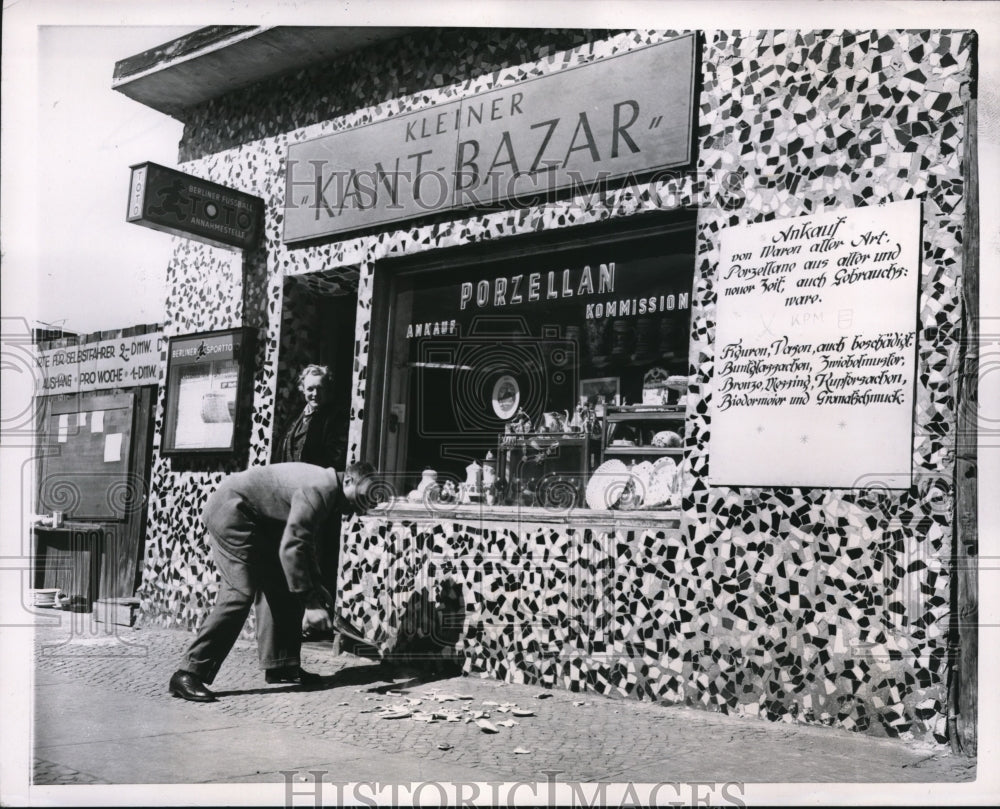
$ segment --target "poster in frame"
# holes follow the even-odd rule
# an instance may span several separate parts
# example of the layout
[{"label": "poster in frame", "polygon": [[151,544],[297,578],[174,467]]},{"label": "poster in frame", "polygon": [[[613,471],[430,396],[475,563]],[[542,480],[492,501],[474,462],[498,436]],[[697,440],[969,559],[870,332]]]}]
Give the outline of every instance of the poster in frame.
[{"label": "poster in frame", "polygon": [[168,347],[163,442],[162,451],[164,455],[205,455],[230,456],[239,452],[243,426],[249,405],[247,394],[252,375],[255,344],[253,329],[235,328],[226,330],[197,333],[170,338]]},{"label": "poster in frame", "polygon": [[593,408],[598,416],[603,416],[606,407],[618,405],[620,398],[620,377],[615,376],[585,379],[580,380],[580,390],[579,394],[581,402]]}]

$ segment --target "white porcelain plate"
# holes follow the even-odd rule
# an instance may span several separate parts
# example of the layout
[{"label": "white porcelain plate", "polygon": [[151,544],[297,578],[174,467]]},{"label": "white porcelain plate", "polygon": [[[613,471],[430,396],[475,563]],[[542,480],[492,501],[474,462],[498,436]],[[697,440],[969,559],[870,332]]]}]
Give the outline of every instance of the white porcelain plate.
[{"label": "white porcelain plate", "polygon": [[621,460],[613,459],[603,463],[596,469],[587,485],[585,497],[588,507],[592,509],[609,509],[617,505],[623,494],[631,476],[626,466]]}]

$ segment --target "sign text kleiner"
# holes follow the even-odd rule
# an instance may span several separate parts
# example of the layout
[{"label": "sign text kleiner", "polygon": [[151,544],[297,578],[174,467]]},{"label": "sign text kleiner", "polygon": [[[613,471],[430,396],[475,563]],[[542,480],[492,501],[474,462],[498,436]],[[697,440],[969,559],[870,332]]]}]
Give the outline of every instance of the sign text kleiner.
[{"label": "sign text kleiner", "polygon": [[40,372],[36,393],[40,396],[87,392],[95,390],[158,384],[160,375],[160,359],[163,339],[160,331],[140,334],[59,348],[46,349],[37,353]]},{"label": "sign text kleiner", "polygon": [[693,134],[693,93],[696,37],[692,34],[492,91],[289,146],[286,179],[284,241],[294,242],[456,209],[489,206],[514,198],[540,198],[553,191],[690,163]]},{"label": "sign text kleiner", "polygon": [[721,485],[907,488],[911,484],[913,399],[920,258],[921,203],[916,200],[730,228],[721,232],[715,364],[711,395],[711,428],[710,483]]},{"label": "sign text kleiner", "polygon": [[127,221],[215,245],[247,249],[255,246],[259,237],[264,203],[260,198],[154,163],[148,162],[132,166]]}]

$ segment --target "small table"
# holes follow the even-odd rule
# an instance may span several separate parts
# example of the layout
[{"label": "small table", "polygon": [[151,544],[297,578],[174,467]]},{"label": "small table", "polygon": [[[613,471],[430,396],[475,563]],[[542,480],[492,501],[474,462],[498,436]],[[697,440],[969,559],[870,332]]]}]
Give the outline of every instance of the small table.
[{"label": "small table", "polygon": [[41,525],[34,525],[35,547],[34,586],[38,588],[59,588],[71,603],[90,610],[99,594],[100,554],[102,532],[99,527],[84,523],[66,523],[57,528]]}]

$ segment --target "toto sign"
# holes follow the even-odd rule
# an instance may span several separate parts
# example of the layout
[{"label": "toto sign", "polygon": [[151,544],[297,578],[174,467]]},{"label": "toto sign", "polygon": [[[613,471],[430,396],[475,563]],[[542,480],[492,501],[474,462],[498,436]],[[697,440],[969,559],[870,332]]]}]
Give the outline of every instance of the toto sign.
[{"label": "toto sign", "polygon": [[131,175],[127,221],[215,245],[248,249],[256,245],[260,234],[263,210],[263,199],[150,162],[131,166]]}]

